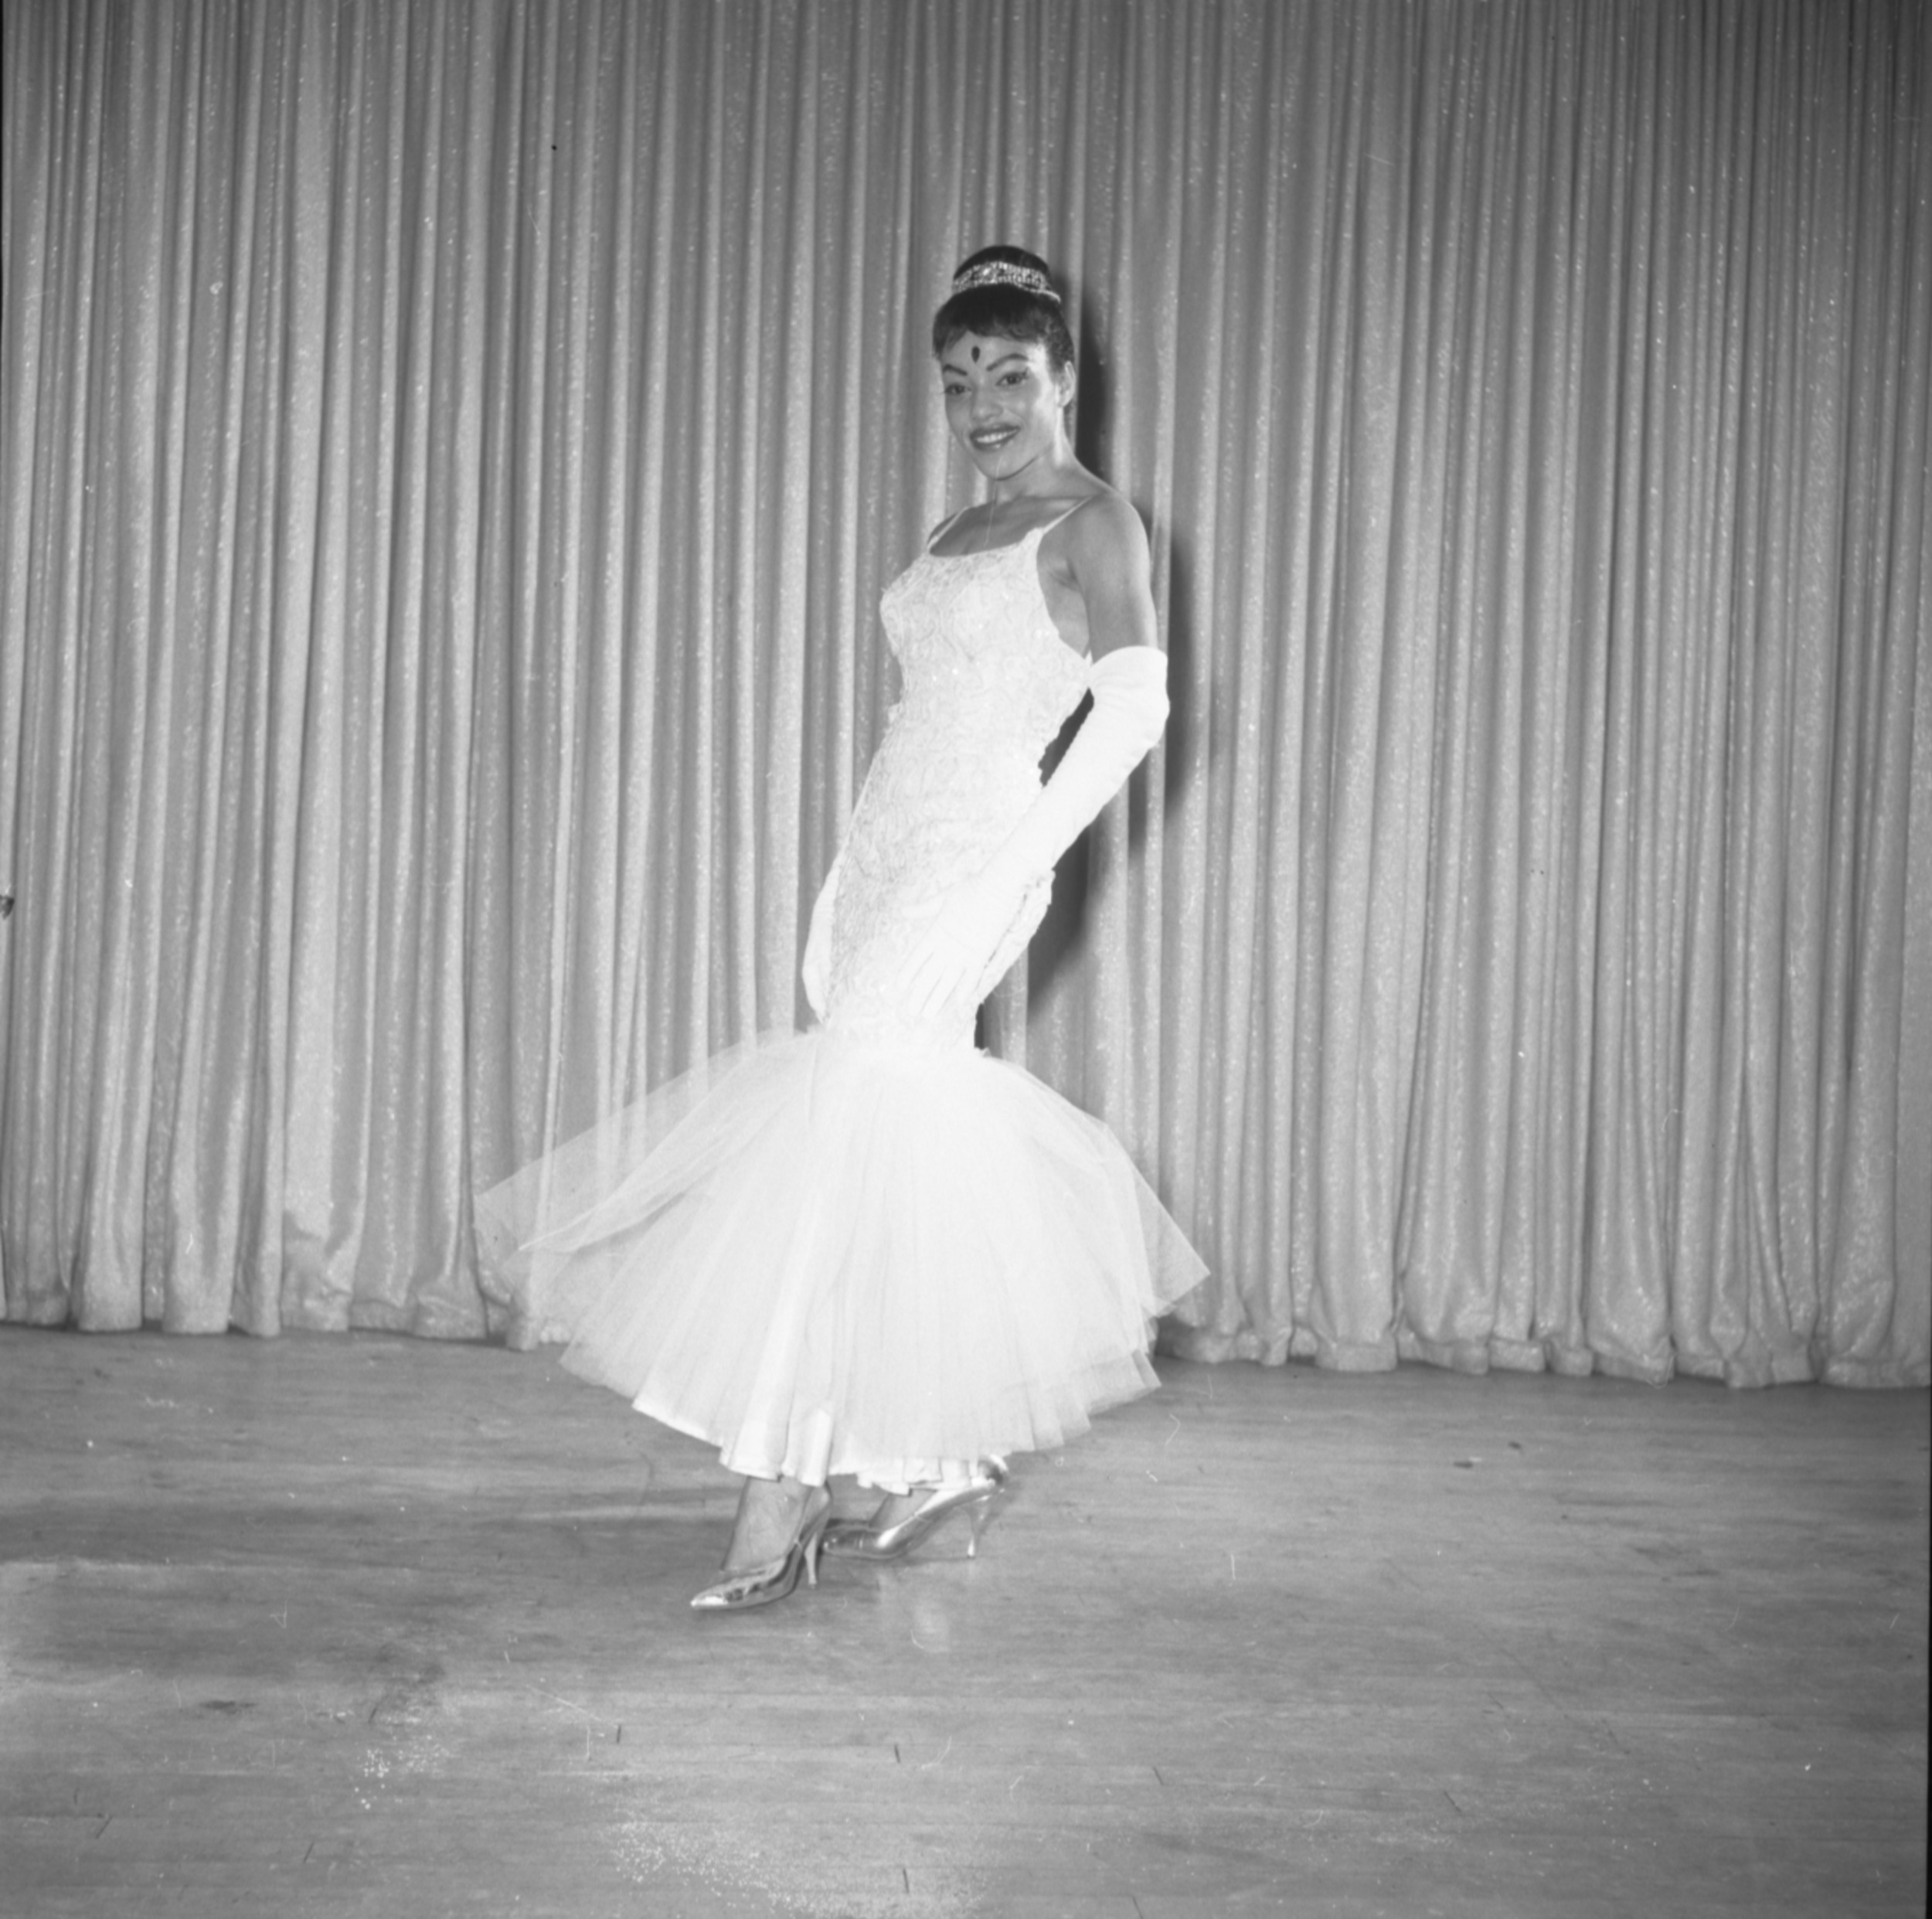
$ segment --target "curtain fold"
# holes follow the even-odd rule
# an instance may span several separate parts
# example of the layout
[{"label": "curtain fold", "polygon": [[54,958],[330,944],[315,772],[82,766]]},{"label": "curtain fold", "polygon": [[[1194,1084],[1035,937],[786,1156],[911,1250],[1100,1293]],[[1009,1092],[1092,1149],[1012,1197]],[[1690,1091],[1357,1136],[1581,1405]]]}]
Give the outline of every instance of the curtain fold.
[{"label": "curtain fold", "polygon": [[1194,1356],[1868,1383],[1932,1379],[1932,32],[1910,0],[1348,5],[1341,0],[9,0],[0,218],[0,1257],[9,1318],[89,1327],[492,1329],[471,1245],[471,1193],[694,1061],[804,1013],[794,977],[804,922],[893,697],[876,600],[971,481],[946,437],[923,334],[956,259],[994,237],[1035,246],[1063,273],[1082,359],[1077,444],[1148,519],[1175,701],[1166,741],[1063,866],[1048,928],[987,1010],[987,1039],[1113,1124],[1214,1269],[1166,1338]]}]

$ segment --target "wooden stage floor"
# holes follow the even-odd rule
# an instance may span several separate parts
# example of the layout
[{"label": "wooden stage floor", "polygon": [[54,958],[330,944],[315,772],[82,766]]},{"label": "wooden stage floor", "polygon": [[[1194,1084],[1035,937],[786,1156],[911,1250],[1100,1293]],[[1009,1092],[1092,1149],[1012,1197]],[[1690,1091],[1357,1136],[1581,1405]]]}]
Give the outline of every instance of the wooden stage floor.
[{"label": "wooden stage floor", "polygon": [[1109,1416],[1065,1455],[1027,1458],[980,1553],[882,1568],[830,1567],[819,1589],[760,1613],[701,1619],[685,1604],[720,1553],[733,1489],[708,1453],[532,1356],[377,1336],[200,1339],[36,1332],[0,1329],[0,1911],[41,1915],[425,1915],[1180,1919],[1180,1915],[1920,1915],[1926,1892],[1928,1396],[1400,1373],[1367,1378],[1164,1363],[1165,1391]]}]

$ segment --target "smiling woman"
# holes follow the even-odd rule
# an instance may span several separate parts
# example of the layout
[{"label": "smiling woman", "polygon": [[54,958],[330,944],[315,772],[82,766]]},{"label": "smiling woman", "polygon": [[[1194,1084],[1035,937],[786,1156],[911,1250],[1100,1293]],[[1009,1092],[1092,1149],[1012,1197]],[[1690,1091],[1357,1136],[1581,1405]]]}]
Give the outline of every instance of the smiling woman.
[{"label": "smiling woman", "polygon": [[[802,974],[817,1025],[644,1104],[484,1196],[479,1211],[519,1284],[543,1292],[543,1314],[570,1332],[565,1363],[665,1423],[714,1443],[745,1484],[722,1577],[692,1601],[706,1611],[767,1604],[816,1577],[818,1552],[894,1559],[956,1514],[981,1525],[1005,1482],[1004,1454],[1059,1446],[1099,1408],[1155,1384],[1145,1353],[1149,1318],[1189,1292],[1206,1270],[1111,1131],[1019,1067],[975,1050],[975,1011],[1029,942],[1046,910],[1056,862],[1158,738],[1168,710],[1144,529],[1130,505],[1075,458],[1065,423],[1076,384],[1070,342],[1043,264],[1012,248],[968,260],[934,330],[949,427],[992,489],[987,502],[944,522],[882,601],[904,686],[812,917]],[[829,1476],[842,1472],[887,1495],[870,1518],[830,1526]],[[1043,788],[1039,759],[1083,698],[1092,702],[1077,735]],[[618,1135],[660,1142],[634,1155]]]},{"label": "smiling woman", "polygon": [[995,488],[1044,457],[1049,458],[1065,441],[1064,415],[1074,395],[1072,366],[1053,366],[1043,346],[1004,341],[974,332],[956,339],[941,366],[948,423]]},{"label": "smiling woman", "polygon": [[1067,422],[1077,385],[1073,344],[1044,262],[1025,250],[1004,245],[984,248],[963,263],[954,277],[955,291],[935,315],[931,335],[950,430],[992,488],[981,512],[959,515],[936,542],[944,552],[985,546],[1029,529],[1042,501],[1077,503],[1107,489],[1073,456]]}]

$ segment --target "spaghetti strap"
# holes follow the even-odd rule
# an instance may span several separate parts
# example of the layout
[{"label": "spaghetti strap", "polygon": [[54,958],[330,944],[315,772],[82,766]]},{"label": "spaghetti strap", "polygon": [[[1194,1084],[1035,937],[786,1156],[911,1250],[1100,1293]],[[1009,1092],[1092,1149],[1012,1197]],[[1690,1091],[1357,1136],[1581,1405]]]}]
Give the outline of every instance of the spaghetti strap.
[{"label": "spaghetti strap", "polygon": [[1041,539],[1079,512],[1093,499],[1100,496],[1096,494],[1090,494],[1078,500],[1058,515],[1034,531],[1036,535]]},{"label": "spaghetti strap", "polygon": [[927,556],[938,559],[979,557],[978,554],[1013,552],[1032,542],[1035,545],[1100,495],[1092,494],[1078,500],[1046,522],[998,546],[978,550],[975,553],[957,555],[940,555],[935,551],[939,543],[974,509],[971,504],[962,508],[941,522],[927,539],[924,550]]},{"label": "spaghetti strap", "polygon": [[946,518],[930,536],[926,544],[925,551],[929,554],[932,553],[937,543],[971,509],[969,504]]}]

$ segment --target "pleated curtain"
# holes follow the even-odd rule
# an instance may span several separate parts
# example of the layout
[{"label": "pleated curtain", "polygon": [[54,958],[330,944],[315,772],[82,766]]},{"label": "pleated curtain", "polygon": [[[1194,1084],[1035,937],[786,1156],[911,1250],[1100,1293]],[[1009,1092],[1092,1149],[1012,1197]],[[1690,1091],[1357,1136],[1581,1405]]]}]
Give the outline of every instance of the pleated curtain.
[{"label": "pleated curtain", "polygon": [[471,1237],[474,1193],[695,1060],[805,1016],[795,976],[804,924],[893,696],[877,596],[972,481],[945,434],[925,331],[957,257],[1006,238],[1054,262],[1082,350],[1077,444],[1147,519],[1175,703],[1165,744],[1063,867],[1049,927],[986,1012],[984,1037],[1113,1125],[1213,1268],[1165,1339],[1192,1356],[1870,1383],[1925,1383],[1932,1284],[1932,30],[1914,0],[5,0],[0,686],[0,1255],[9,1318],[87,1328],[492,1329]]}]

